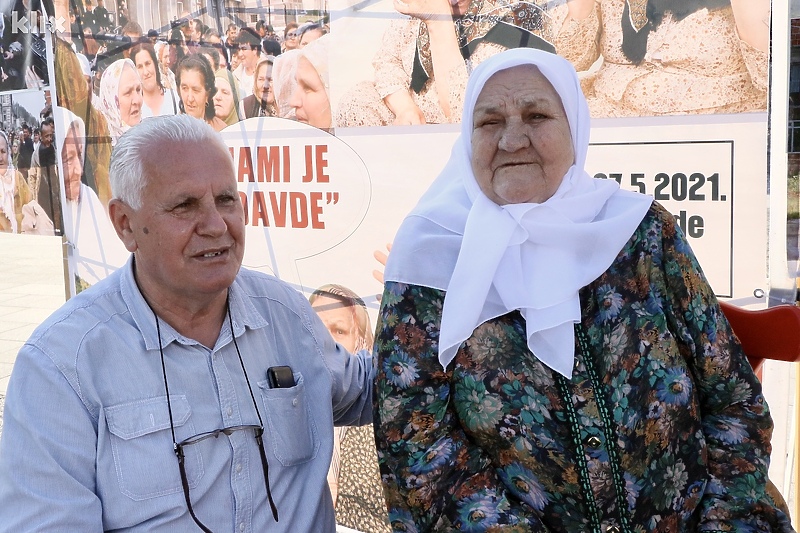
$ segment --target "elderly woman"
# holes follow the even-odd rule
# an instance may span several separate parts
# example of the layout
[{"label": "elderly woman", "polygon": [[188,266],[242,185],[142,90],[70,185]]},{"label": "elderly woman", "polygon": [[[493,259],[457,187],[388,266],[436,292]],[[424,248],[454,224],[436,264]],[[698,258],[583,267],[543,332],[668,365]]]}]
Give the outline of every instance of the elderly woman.
[{"label": "elderly woman", "polygon": [[239,113],[239,103],[240,105],[238,83],[233,75],[228,70],[223,68],[216,71],[215,76],[215,83],[216,93],[213,98],[216,118],[221,120],[216,122],[216,127],[220,126],[223,129],[228,126],[235,124],[241,120]]},{"label": "elderly woman", "polygon": [[268,56],[268,58],[260,60],[256,67],[254,79],[253,93],[242,99],[240,106],[240,115],[246,118],[277,116],[276,104],[272,81],[272,77],[274,58]]},{"label": "elderly woman", "polygon": [[33,197],[27,182],[12,163],[12,159],[9,140],[5,132],[0,131],[0,232],[20,233],[22,229],[23,213],[22,207],[34,198]]},{"label": "elderly woman", "polygon": [[296,84],[295,77],[297,65],[300,55],[300,50],[295,48],[285,52],[275,58],[272,73],[272,84],[274,95],[277,116],[281,118],[294,119],[294,109],[289,103]]},{"label": "elderly woman", "polygon": [[485,530],[571,532],[792,531],[789,521],[765,493],[772,423],[759,384],[673,216],[649,197],[621,190],[615,182],[592,179],[584,170],[589,140],[589,113],[575,71],[565,59],[538,50],[514,49],[494,56],[475,69],[467,86],[461,132],[446,168],[399,230],[388,261],[377,334],[376,439],[392,528],[409,531]]},{"label": "elderly woman", "polygon": [[329,97],[329,77],[328,50],[331,38],[327,35],[314,41],[300,51],[295,72],[295,85],[288,103],[294,110],[296,120],[321,129],[329,129],[334,126],[333,122]]},{"label": "elderly woman", "polygon": [[99,108],[106,118],[111,137],[112,145],[116,144],[117,139],[126,131],[140,122],[142,117],[143,92],[142,83],[135,64],[131,59],[121,59],[114,62],[103,72],[100,83],[100,94]]},{"label": "elderly woman", "polygon": [[176,81],[180,102],[180,108],[181,112],[205,121],[217,131],[224,129],[227,125],[223,120],[217,117],[213,99],[216,93],[215,76],[210,63],[207,58],[199,54],[192,54],[187,56],[181,61],[176,70]]},{"label": "elderly woman", "polygon": [[[375,533],[389,530],[385,502],[383,497],[378,469],[372,426],[334,427],[334,451],[328,476],[328,481],[335,507],[337,524],[360,531]],[[314,291],[309,298],[309,302],[335,340],[352,354],[373,346],[373,336],[368,312],[364,301],[352,290],[341,285],[327,284]]]}]

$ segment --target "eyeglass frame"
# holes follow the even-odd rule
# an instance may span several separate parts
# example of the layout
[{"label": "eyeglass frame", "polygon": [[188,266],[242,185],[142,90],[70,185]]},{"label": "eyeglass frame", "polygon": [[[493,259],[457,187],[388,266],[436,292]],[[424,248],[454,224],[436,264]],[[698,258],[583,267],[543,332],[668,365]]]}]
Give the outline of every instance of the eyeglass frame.
[{"label": "eyeglass frame", "polygon": [[212,437],[217,438],[221,433],[230,436],[234,431],[253,429],[258,446],[265,482],[268,499],[274,520],[278,523],[278,511],[271,494],[268,471],[268,463],[263,443],[263,423],[234,333],[229,302],[226,298],[226,307],[230,329],[233,341],[260,425],[241,425],[204,432],[187,438],[178,443],[176,439],[167,378],[160,328],[160,321],[157,315],[148,302],[147,303],[155,317],[164,383],[174,451],[177,458],[184,496],[190,516],[200,529],[206,533],[214,533],[202,523],[196,515],[191,504],[188,479],[185,469],[183,447],[195,444]]}]

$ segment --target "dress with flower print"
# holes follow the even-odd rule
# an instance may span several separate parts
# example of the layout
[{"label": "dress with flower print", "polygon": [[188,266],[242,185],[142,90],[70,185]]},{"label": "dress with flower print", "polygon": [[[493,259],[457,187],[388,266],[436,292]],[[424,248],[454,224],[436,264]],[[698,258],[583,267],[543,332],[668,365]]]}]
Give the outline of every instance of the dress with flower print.
[{"label": "dress with flower print", "polygon": [[375,425],[380,467],[394,531],[610,532],[793,532],[788,519],[765,493],[772,424],[761,388],[673,216],[655,203],[607,272],[580,291],[582,321],[576,325],[576,360],[572,378],[567,380],[541,363],[527,347],[524,318],[516,311],[481,324],[460,347],[454,361],[444,370],[436,357],[444,291],[387,281],[376,336],[378,374],[375,392]]}]

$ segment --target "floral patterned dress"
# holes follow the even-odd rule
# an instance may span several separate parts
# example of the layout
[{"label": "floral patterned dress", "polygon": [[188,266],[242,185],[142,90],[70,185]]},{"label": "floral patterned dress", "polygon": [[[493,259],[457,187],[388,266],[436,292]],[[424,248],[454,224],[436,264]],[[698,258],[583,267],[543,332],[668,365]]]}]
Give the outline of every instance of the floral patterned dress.
[{"label": "floral patterned dress", "polygon": [[572,379],[566,379],[546,367],[527,348],[524,321],[518,311],[493,319],[477,327],[446,370],[436,359],[444,291],[393,282],[386,283],[376,338],[378,373],[375,395],[375,425],[380,467],[394,531],[536,531],[585,533],[730,531],[737,532],[793,531],[788,519],[764,492],[769,459],[772,424],[759,384],[674,218],[656,203],[606,273],[580,291],[583,319],[576,326],[576,361]]}]

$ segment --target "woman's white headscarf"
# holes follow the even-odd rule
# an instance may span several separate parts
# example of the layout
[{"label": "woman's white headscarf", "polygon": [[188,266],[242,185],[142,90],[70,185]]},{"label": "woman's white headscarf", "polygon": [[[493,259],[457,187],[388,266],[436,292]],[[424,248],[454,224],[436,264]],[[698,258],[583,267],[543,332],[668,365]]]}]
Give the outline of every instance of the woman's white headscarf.
[{"label": "woman's white headscarf", "polygon": [[5,132],[0,129],[0,135],[6,143],[7,151],[7,164],[6,169],[0,176],[0,211],[9,219],[13,234],[18,232],[15,204],[15,193],[17,186],[17,173],[12,161],[11,150],[11,144]]},{"label": "woman's white headscarf", "polygon": [[122,120],[119,104],[119,85],[123,70],[126,67],[132,68],[134,73],[138,76],[138,72],[134,63],[131,59],[126,58],[115,61],[103,72],[100,83],[99,94],[100,99],[99,104],[100,109],[106,117],[112,141],[112,146],[116,144],[117,139],[131,127]]},{"label": "woman's white headscarf", "polygon": [[[479,324],[518,309],[526,321],[528,347],[540,361],[566,377],[571,377],[574,364],[574,324],[581,320],[579,289],[596,279],[609,267],[648,211],[653,198],[620,189],[616,181],[593,179],[584,169],[589,142],[590,114],[572,64],[557,55],[533,49],[512,49],[493,56],[475,68],[467,84],[461,130],[447,165],[398,230],[386,268],[384,279],[446,290],[438,348],[440,362],[446,369],[460,346]],[[496,72],[521,65],[535,65],[560,95],[570,126],[575,159],[554,196],[542,203],[498,205],[482,194],[471,169],[471,141],[474,105],[488,79]]]}]

